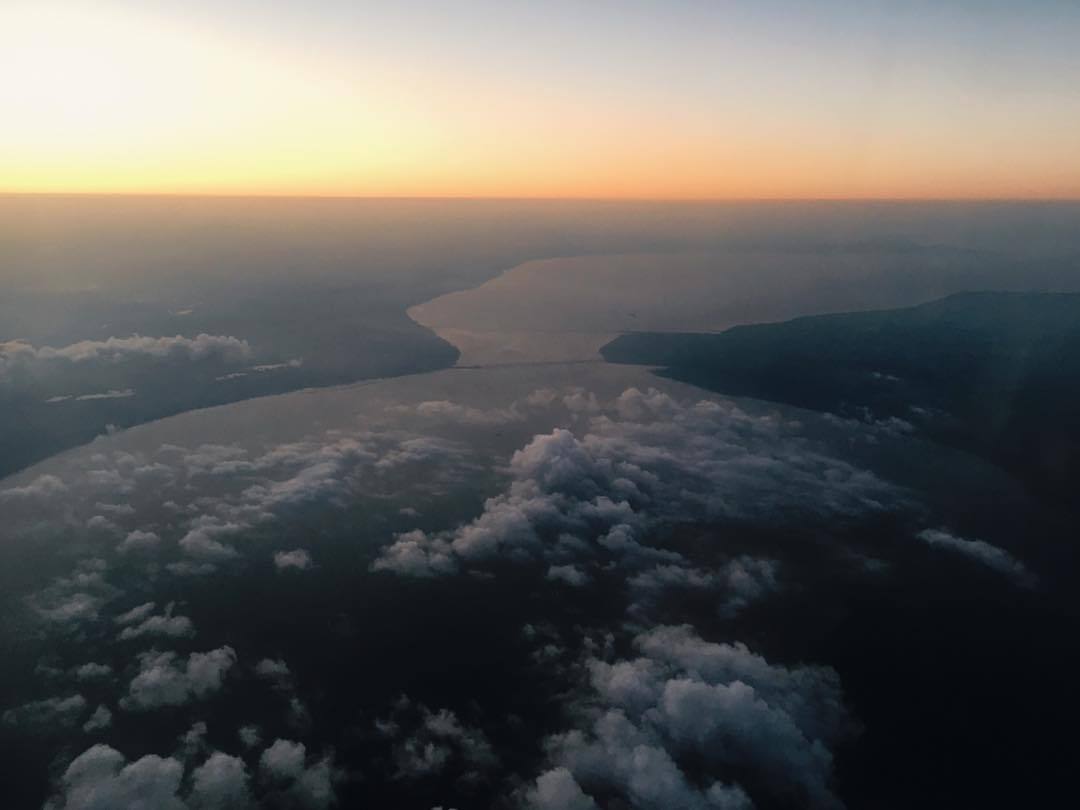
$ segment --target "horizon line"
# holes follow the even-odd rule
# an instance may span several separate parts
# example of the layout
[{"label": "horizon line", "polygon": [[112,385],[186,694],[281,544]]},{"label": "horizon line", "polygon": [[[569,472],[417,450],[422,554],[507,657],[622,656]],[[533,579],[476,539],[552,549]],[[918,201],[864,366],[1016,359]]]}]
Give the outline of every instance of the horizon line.
[{"label": "horizon line", "polygon": [[762,196],[702,197],[550,195],[388,195],[269,192],[265,193],[161,191],[8,191],[0,190],[0,198],[30,197],[75,198],[93,197],[148,198],[231,199],[381,201],[419,201],[446,202],[450,201],[561,202],[648,203],[958,203],[1080,203],[1080,196],[846,196]]}]

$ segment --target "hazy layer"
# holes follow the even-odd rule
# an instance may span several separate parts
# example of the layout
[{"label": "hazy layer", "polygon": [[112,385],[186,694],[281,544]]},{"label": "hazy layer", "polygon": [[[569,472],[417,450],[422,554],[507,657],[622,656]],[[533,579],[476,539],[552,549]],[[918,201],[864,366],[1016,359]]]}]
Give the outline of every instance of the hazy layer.
[{"label": "hazy layer", "polygon": [[750,204],[167,198],[166,197],[0,197],[0,367],[0,410],[10,418],[0,426],[0,476],[104,433],[186,410],[280,392],[444,368],[455,361],[455,349],[404,315],[407,307],[484,283],[506,268],[518,268],[489,286],[419,308],[416,316],[464,351],[462,365],[588,360],[613,335],[628,330],[712,330],[739,322],[777,320],[801,314],[914,303],[969,289],[1074,289],[1080,251],[1077,205],[802,203]]}]

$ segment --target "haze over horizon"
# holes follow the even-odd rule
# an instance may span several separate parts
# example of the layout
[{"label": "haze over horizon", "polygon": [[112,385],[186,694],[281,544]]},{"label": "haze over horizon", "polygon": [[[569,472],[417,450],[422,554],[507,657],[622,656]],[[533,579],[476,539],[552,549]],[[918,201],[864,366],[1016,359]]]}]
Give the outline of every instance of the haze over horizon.
[{"label": "haze over horizon", "polygon": [[755,4],[676,2],[526,4],[472,0],[466,3],[266,3],[157,0],[136,7],[114,0],[16,0],[0,8],[0,106],[6,114],[0,137],[0,193],[139,193],[397,197],[528,197],[698,199],[988,198],[1067,199],[1080,197],[1080,162],[1074,140],[1080,125],[1080,59],[1072,45],[1080,28],[1080,8],[1070,3],[857,3],[835,0],[809,8],[783,0]]}]

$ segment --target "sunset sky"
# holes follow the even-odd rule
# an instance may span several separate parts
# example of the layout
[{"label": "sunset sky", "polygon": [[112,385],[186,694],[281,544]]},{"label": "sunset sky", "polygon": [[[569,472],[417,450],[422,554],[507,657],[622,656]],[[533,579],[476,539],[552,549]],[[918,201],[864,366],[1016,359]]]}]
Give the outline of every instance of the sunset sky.
[{"label": "sunset sky", "polygon": [[1080,4],[1066,0],[949,2],[646,0],[462,0],[455,2],[308,0],[4,0],[0,8],[0,192],[74,192],[662,198],[1067,198],[1080,196]]}]

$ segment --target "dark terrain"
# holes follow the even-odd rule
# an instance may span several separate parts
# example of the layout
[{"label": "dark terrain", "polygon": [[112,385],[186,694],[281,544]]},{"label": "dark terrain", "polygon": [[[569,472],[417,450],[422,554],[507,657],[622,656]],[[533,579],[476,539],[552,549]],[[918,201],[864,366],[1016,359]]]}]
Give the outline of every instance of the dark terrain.
[{"label": "dark terrain", "polygon": [[607,361],[662,366],[664,375],[727,394],[762,398],[867,421],[891,420],[896,430],[911,430],[935,441],[977,452],[1003,466],[1036,490],[1067,499],[1080,475],[1080,294],[988,293],[960,294],[917,307],[800,318],[780,323],[736,327],[718,334],[633,333],[621,336],[601,350]]}]

